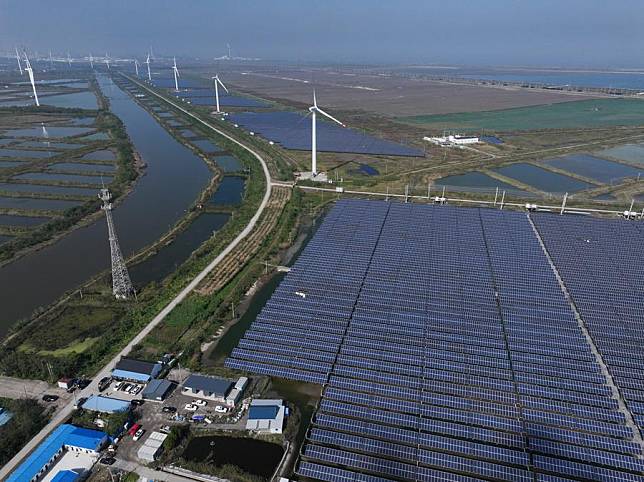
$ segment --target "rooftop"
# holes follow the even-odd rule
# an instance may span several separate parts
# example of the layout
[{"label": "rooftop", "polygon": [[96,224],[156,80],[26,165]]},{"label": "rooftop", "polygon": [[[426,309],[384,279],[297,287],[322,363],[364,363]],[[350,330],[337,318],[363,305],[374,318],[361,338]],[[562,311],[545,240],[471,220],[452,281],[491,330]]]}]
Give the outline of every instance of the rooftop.
[{"label": "rooftop", "polygon": [[115,366],[115,370],[120,370],[144,374],[152,376],[154,374],[155,368],[159,365],[158,363],[138,360],[127,358],[122,358]]},{"label": "rooftop", "polygon": [[6,482],[22,482],[31,480],[42,468],[63,446],[70,446],[92,450],[96,450],[102,443],[106,436],[103,432],[78,427],[68,424],[63,424],[55,429],[8,478]]},{"label": "rooftop", "polygon": [[88,410],[109,413],[120,412],[129,410],[130,406],[130,402],[113,398],[96,395],[92,395],[83,403],[82,408]]},{"label": "rooftop", "polygon": [[225,396],[233,384],[231,381],[223,379],[195,374],[191,374],[183,384],[184,388],[187,388],[214,394],[221,396]]}]

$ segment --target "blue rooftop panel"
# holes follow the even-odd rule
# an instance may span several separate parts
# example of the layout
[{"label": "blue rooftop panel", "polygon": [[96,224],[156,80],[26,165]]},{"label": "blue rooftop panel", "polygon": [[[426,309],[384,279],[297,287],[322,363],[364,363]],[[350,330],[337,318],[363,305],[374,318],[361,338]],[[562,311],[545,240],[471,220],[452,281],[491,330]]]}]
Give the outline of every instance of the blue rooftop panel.
[{"label": "blue rooftop panel", "polygon": [[80,474],[75,472],[71,470],[66,470],[58,473],[52,478],[52,482],[73,482],[79,479]]},{"label": "blue rooftop panel", "polygon": [[249,420],[272,420],[276,417],[280,407],[276,406],[251,406],[249,412]]},{"label": "blue rooftop panel", "polygon": [[88,400],[83,403],[82,408],[87,410],[110,413],[127,411],[130,407],[130,402],[107,397],[93,395]]}]

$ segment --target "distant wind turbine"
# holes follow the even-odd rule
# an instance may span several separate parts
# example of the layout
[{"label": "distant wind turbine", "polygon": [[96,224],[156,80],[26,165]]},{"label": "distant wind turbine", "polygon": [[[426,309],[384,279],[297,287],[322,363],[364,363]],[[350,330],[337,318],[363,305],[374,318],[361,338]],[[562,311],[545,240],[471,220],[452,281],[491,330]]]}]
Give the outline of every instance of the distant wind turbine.
[{"label": "distant wind turbine", "polygon": [[178,85],[178,81],[179,73],[176,62],[176,57],[174,57],[173,60],[173,68],[175,87],[175,91],[179,91]]},{"label": "distant wind turbine", "polygon": [[49,50],[49,56],[50,68],[53,69],[53,59],[51,50]]},{"label": "distant wind turbine", "polygon": [[148,53],[147,57],[145,62],[147,66],[148,79],[151,83],[151,79],[150,62],[150,54]]},{"label": "distant wind turbine", "polygon": [[106,52],[105,57],[105,62],[108,70],[110,70],[110,66],[109,61],[110,59],[108,54]]},{"label": "distant wind turbine", "polygon": [[216,109],[215,113],[220,114],[219,93],[218,88],[219,84],[228,94],[228,90],[221,80],[219,79],[218,74],[213,77],[211,77],[214,81],[215,95],[216,105]]},{"label": "distant wind turbine", "polygon": [[20,73],[20,75],[23,75],[23,71],[20,59],[20,56],[17,47],[15,48],[16,56],[16,57]]},{"label": "distant wind turbine", "polygon": [[318,174],[317,169],[317,148],[316,143],[317,139],[316,132],[316,121],[317,113],[321,114],[326,117],[344,127],[347,127],[343,123],[333,117],[318,107],[317,104],[315,91],[314,89],[313,96],[313,106],[309,107],[309,112],[311,113],[312,123],[312,145],[311,143],[312,151],[312,175],[315,176]]},{"label": "distant wind turbine", "polygon": [[72,63],[72,62],[69,52],[67,54],[67,58],[69,67],[71,67]]},{"label": "distant wind turbine", "polygon": [[139,71],[138,66],[139,68],[139,63],[137,59],[134,59],[135,71],[137,79],[139,76]]},{"label": "distant wind turbine", "polygon": [[92,71],[94,68],[93,61],[93,57],[90,51],[89,58],[90,64]]},{"label": "distant wind turbine", "polygon": [[33,70],[30,63],[28,58],[26,52],[24,53],[25,61],[25,69],[28,73],[32,87],[36,106],[40,106],[39,100],[37,95]]}]

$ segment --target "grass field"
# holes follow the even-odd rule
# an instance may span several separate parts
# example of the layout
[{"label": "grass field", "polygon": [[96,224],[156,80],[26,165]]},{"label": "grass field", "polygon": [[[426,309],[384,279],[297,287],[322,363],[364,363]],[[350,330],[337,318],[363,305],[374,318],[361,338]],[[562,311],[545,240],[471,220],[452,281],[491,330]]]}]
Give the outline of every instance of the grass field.
[{"label": "grass field", "polygon": [[480,112],[472,112],[453,114],[400,117],[396,120],[435,129],[454,129],[474,131],[488,130],[497,132],[523,130],[576,128],[585,127],[629,126],[644,125],[644,102],[637,99],[596,99],[526,107]]}]

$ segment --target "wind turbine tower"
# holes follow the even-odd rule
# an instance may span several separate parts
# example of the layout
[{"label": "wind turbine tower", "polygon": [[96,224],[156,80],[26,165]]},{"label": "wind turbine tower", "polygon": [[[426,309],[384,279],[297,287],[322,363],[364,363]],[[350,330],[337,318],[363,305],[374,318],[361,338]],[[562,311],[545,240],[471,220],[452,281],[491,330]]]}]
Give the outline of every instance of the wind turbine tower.
[{"label": "wind turbine tower", "polygon": [[112,216],[112,196],[108,189],[103,187],[98,195],[103,203],[102,208],[105,212],[108,228],[108,234],[111,256],[113,294],[118,299],[126,299],[135,292],[129,276],[126,265],[121,252],[116,233]]},{"label": "wind turbine tower", "polygon": [[105,58],[105,62],[108,70],[110,70],[110,65],[109,61],[110,59],[108,54],[106,52]]},{"label": "wind turbine tower", "polygon": [[147,57],[145,62],[147,66],[148,79],[151,83],[151,79],[150,62],[150,54],[148,53]]},{"label": "wind turbine tower", "polygon": [[316,132],[316,118],[318,113],[326,117],[340,125],[346,127],[343,123],[333,117],[318,107],[317,104],[315,90],[313,93],[313,105],[308,109],[311,114],[312,124],[312,138],[311,143],[312,151],[312,177],[314,177],[318,174],[317,169],[317,148],[316,143],[317,139]]},{"label": "wind turbine tower", "polygon": [[68,66],[71,67],[72,63],[71,57],[68,51],[67,56]]},{"label": "wind turbine tower", "polygon": [[30,62],[27,56],[26,52],[24,53],[25,59],[25,70],[28,73],[32,87],[36,106],[40,106],[39,100],[37,95],[34,76],[32,66],[31,68]]},{"label": "wind turbine tower", "polygon": [[176,62],[176,58],[177,57],[173,58],[173,70],[175,86],[175,91],[179,92],[178,81],[179,73]]},{"label": "wind turbine tower", "polygon": [[214,80],[215,95],[216,105],[216,109],[215,113],[220,114],[219,93],[218,88],[219,84],[226,92],[227,93],[229,92],[225,85],[224,86],[223,82],[219,79],[218,74],[211,78]]},{"label": "wind turbine tower", "polygon": [[90,52],[89,55],[89,65],[94,71],[94,57],[92,57],[92,52]]},{"label": "wind turbine tower", "polygon": [[20,73],[21,77],[23,75],[23,71],[20,59],[20,56],[17,48],[17,46],[15,50],[16,54],[16,57]]},{"label": "wind turbine tower", "polygon": [[137,59],[134,60],[134,61],[136,77],[138,78],[139,76],[139,63]]}]

